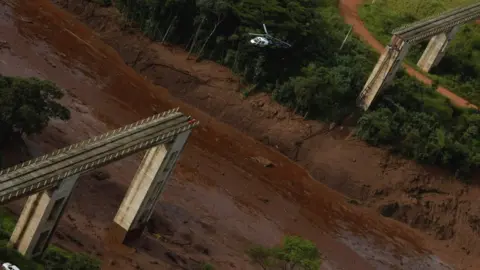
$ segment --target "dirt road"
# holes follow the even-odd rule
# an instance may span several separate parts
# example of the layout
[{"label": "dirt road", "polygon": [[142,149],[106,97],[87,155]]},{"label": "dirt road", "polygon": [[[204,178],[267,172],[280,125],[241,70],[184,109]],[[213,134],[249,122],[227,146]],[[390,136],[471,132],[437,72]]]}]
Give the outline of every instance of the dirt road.
[{"label": "dirt road", "polygon": [[[381,53],[384,51],[385,46],[378,41],[368,30],[363,23],[360,18],[357,11],[359,7],[365,0],[340,0],[339,5],[340,11],[345,20],[345,22],[353,26],[353,31],[358,35],[378,52]],[[462,107],[466,107],[477,108],[476,106],[470,103],[466,100],[458,96],[447,89],[441,86],[440,85],[437,89],[438,92],[452,101],[452,103]],[[432,85],[432,80],[420,72],[414,69],[410,66],[406,64],[402,64],[408,74],[416,78],[420,81],[428,85]]]},{"label": "dirt road", "polygon": [[[84,176],[75,192],[55,239],[57,243],[74,250],[92,252],[116,265],[122,264],[122,269],[158,269],[159,264],[170,261],[172,269],[199,261],[213,262],[219,269],[253,269],[243,252],[251,243],[276,244],[286,232],[302,235],[316,242],[325,257],[324,269],[390,269],[397,267],[428,269],[446,269],[437,258],[428,254],[429,245],[420,234],[404,225],[392,220],[381,218],[375,213],[347,203],[347,199],[311,178],[305,170],[270,148],[172,97],[164,88],[153,86],[124,64],[118,53],[97,39],[96,34],[77,22],[75,18],[44,0],[30,1],[6,1],[0,4],[0,35],[7,45],[0,52],[0,73],[8,75],[33,76],[52,80],[69,92],[62,102],[72,110],[72,118],[68,123],[54,122],[42,135],[30,137],[29,146],[37,154],[69,144],[162,110],[177,106],[201,121],[202,126],[194,132],[172,180],[156,211],[152,233],[160,234],[163,241],[147,236],[139,242],[136,251],[123,258],[111,258],[112,254],[104,249],[102,240],[130,180],[139,162],[139,156],[128,158],[104,169],[111,177],[103,179],[90,175]],[[267,158],[276,165],[272,168],[266,168],[251,158],[258,156]],[[18,212],[18,203],[13,206]]]}]

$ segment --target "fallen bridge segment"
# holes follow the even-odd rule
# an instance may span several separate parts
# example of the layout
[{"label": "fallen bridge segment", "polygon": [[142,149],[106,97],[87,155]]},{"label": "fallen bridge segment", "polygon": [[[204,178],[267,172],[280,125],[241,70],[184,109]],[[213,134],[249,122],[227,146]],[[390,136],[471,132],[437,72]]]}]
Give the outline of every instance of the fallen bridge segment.
[{"label": "fallen bridge segment", "polygon": [[48,245],[69,200],[80,175],[84,173],[145,149],[149,149],[129,189],[115,218],[113,227],[121,236],[118,240],[123,243],[130,236],[137,236],[142,232],[150,217],[161,194],[167,183],[191,133],[191,129],[200,123],[178,112],[178,108],[151,117],[70,146],[7,169],[0,172],[0,205],[22,197],[29,196],[10,240],[10,244],[22,254],[28,257],[40,256]]},{"label": "fallen bridge segment", "polygon": [[393,35],[390,42],[386,47],[369,77],[357,99],[357,107],[366,112],[378,94],[386,87],[390,84],[412,45],[427,39],[431,39],[429,43],[418,63],[419,67],[426,72],[439,63],[446,52],[447,47],[458,31],[460,26],[463,24],[480,18],[480,3],[476,3],[471,5],[446,12],[440,15],[416,22],[393,31]]},{"label": "fallen bridge segment", "polygon": [[29,161],[4,170],[0,172],[0,205],[11,201],[58,185],[61,180],[69,177],[90,171],[124,157],[155,146],[173,141],[177,135],[191,129],[199,123],[191,123],[190,117],[186,116],[174,109],[151,117],[87,140],[53,152]]}]

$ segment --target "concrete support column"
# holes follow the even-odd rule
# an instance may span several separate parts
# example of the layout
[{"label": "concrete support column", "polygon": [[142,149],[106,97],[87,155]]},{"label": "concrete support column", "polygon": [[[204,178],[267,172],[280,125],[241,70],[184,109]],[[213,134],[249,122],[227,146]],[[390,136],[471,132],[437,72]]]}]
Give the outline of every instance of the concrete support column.
[{"label": "concrete support column", "polygon": [[459,26],[455,26],[448,32],[437,35],[431,38],[426,48],[417,64],[424,72],[429,72],[431,68],[437,65],[441,60],[445,54],[446,49],[450,42],[455,36],[459,29]]},{"label": "concrete support column", "polygon": [[390,43],[380,57],[377,63],[357,99],[357,103],[358,107],[365,111],[368,110],[369,107],[378,93],[391,82],[408,52],[410,45],[394,35]]},{"label": "concrete support column", "polygon": [[23,209],[10,240],[10,244],[22,254],[27,257],[35,257],[41,255],[48,245],[61,217],[78,179],[78,174],[65,179],[55,188],[35,194],[29,197]]},{"label": "concrete support column", "polygon": [[188,131],[178,135],[174,142],[169,144],[158,146],[148,150],[130,185],[128,190],[114,219],[114,223],[110,235],[111,239],[118,243],[124,243],[139,237],[142,233],[154,210],[155,205],[161,194],[183,150],[191,131]]}]

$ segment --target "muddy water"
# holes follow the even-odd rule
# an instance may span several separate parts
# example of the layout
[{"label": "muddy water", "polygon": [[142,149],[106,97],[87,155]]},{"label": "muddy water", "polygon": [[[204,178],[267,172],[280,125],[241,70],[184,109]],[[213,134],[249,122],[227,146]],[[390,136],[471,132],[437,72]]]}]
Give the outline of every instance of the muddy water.
[{"label": "muddy water", "polygon": [[[183,256],[191,256],[213,262],[222,269],[251,269],[243,252],[251,243],[277,244],[285,233],[300,234],[316,242],[325,257],[324,269],[449,269],[439,260],[428,253],[429,247],[419,234],[399,223],[381,218],[374,214],[347,204],[345,198],[313,180],[304,170],[281,155],[195,109],[183,104],[169,95],[167,90],[152,86],[126,66],[116,52],[97,39],[96,35],[79,23],[70,15],[58,9],[47,1],[10,1],[0,4],[0,35],[4,42],[0,51],[0,73],[21,76],[35,76],[51,80],[67,90],[67,95],[62,102],[72,110],[72,119],[68,123],[54,122],[42,135],[31,137],[28,144],[39,153],[63,146],[152,114],[156,110],[163,110],[176,106],[201,121],[203,125],[195,131],[154,217],[171,230],[172,238],[188,234],[199,244],[210,247],[208,255],[197,252],[188,247],[170,246],[166,243],[153,243],[145,239],[139,253],[130,256],[145,269],[157,269],[148,263],[154,259],[162,260],[162,252],[169,248]],[[56,241],[75,250],[96,250],[98,256],[104,256],[103,237],[139,161],[139,155],[107,167],[112,178],[104,182],[95,181],[88,177],[83,178],[78,188]],[[275,163],[275,168],[265,168],[250,158],[261,155]],[[82,245],[72,244],[71,235],[80,241]]]}]

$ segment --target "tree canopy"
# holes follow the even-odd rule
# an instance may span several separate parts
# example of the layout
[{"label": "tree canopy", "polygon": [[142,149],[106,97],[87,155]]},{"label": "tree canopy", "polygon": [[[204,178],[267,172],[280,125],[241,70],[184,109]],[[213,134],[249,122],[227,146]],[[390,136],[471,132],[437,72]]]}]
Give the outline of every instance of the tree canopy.
[{"label": "tree canopy", "polygon": [[34,78],[29,78],[9,77],[0,75],[0,144],[5,142],[11,136],[15,133],[20,133],[31,134],[40,132],[48,123],[51,118],[58,118],[64,120],[69,120],[70,114],[68,110],[56,101],[63,97],[63,93],[54,83]]}]

